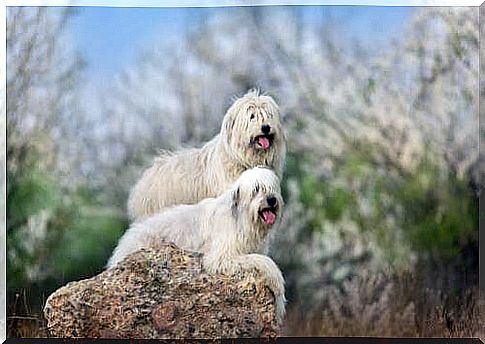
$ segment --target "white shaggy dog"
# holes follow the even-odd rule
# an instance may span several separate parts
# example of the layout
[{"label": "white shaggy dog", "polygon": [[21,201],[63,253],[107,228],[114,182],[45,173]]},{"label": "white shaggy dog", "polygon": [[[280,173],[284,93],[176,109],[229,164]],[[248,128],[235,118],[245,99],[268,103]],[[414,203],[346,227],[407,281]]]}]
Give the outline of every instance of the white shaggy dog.
[{"label": "white shaggy dog", "polygon": [[131,191],[128,202],[128,215],[133,220],[138,220],[153,214],[166,207],[179,204],[194,204],[205,198],[219,196],[238,178],[243,171],[256,166],[266,166],[275,170],[281,178],[286,153],[285,138],[280,121],[280,115],[278,106],[270,96],[262,95],[256,90],[252,90],[234,102],[224,117],[220,133],[199,149],[185,149],[174,153],[166,152],[155,159],[153,165],[145,171],[141,178]]},{"label": "white shaggy dog", "polygon": [[280,191],[280,180],[273,170],[261,167],[257,167],[244,172],[230,188],[219,197],[205,199],[198,204],[174,206],[144,220],[133,224],[121,238],[108,263],[108,268],[113,267],[127,255],[145,247],[155,248],[163,242],[172,242],[184,249],[202,252],[204,268],[210,273],[234,274],[243,269],[257,268],[265,275],[276,298],[277,320],[281,323],[285,310],[284,281],[281,272],[275,263],[267,256],[260,254],[266,251],[269,234],[280,224],[283,202]]}]

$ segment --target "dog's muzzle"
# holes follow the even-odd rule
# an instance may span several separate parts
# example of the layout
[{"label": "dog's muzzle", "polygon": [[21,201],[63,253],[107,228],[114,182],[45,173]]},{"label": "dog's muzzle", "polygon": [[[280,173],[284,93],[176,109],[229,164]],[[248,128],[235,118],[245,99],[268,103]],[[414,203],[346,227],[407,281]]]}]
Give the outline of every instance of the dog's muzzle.
[{"label": "dog's muzzle", "polygon": [[257,136],[256,136],[253,141],[256,146],[257,147],[264,150],[268,150],[271,146],[273,144],[274,138],[274,134],[262,134]]},{"label": "dog's muzzle", "polygon": [[276,222],[278,210],[278,203],[276,197],[273,196],[269,196],[266,201],[267,201],[268,207],[263,208],[259,211],[259,215],[264,223],[268,225],[272,225]]}]

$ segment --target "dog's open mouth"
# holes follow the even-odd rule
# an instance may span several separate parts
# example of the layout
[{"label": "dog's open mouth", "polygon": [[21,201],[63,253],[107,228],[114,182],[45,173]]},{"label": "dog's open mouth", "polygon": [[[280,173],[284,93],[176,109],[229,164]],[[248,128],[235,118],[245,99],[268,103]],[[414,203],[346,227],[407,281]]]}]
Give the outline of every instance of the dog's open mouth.
[{"label": "dog's open mouth", "polygon": [[265,208],[259,211],[259,215],[265,224],[272,225],[276,222],[277,214],[277,209],[273,207],[268,207],[270,208]]},{"label": "dog's open mouth", "polygon": [[274,135],[272,134],[267,134],[269,135],[263,134],[265,135],[260,135],[255,137],[255,139],[254,139],[258,146],[265,150],[269,149],[274,139]]}]

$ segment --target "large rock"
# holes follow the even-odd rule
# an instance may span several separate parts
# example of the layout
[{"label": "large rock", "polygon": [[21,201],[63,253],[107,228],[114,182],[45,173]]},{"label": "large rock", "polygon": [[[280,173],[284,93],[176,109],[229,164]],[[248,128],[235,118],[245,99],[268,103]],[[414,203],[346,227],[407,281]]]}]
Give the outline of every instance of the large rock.
[{"label": "large rock", "polygon": [[141,250],[129,256],[116,267],[89,279],[70,283],[54,292],[48,299],[44,311],[50,336],[59,337],[147,338],[208,338],[276,336],[277,330],[274,297],[262,276],[256,271],[249,271],[233,276],[207,274],[202,267],[201,254],[182,250],[174,245],[168,244],[158,250]]}]

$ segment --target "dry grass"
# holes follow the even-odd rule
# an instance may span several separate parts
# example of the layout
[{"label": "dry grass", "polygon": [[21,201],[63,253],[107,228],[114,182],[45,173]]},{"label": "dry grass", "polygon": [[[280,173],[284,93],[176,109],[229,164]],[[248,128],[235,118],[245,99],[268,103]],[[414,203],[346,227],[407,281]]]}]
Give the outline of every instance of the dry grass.
[{"label": "dry grass", "polygon": [[[344,283],[341,289],[330,288],[325,303],[320,312],[309,317],[302,310],[293,308],[289,310],[286,333],[290,335],[307,336],[375,336],[398,337],[415,337],[417,333],[414,323],[415,307],[406,292],[407,288],[394,279],[383,274],[369,275],[357,277]],[[303,328],[299,324],[306,324]]]},{"label": "dry grass", "polygon": [[426,290],[424,294],[425,301],[420,316],[421,321],[417,322],[421,336],[432,337],[478,337],[485,340],[485,305],[483,295],[480,298],[478,288],[473,288],[466,291],[459,297],[439,292],[434,292],[431,290]]},{"label": "dry grass", "polygon": [[45,322],[43,318],[40,314],[31,314],[33,315],[11,316],[7,316],[7,338],[44,338],[48,337],[46,331]]},{"label": "dry grass", "polygon": [[478,287],[473,287],[463,292],[458,296],[452,296],[441,291],[428,290],[417,292],[414,288],[415,282],[411,274],[406,274],[390,276],[383,274],[356,277],[344,284],[342,290],[334,289],[330,290],[327,302],[319,313],[310,315],[297,305],[289,306],[285,330],[285,335],[296,336],[368,336],[401,337],[474,337],[485,338],[485,304],[483,298],[479,298]]},{"label": "dry grass", "polygon": [[[416,289],[415,280],[411,274],[392,275],[380,274],[357,277],[344,284],[343,288],[330,290],[327,304],[321,306],[321,311],[310,314],[295,301],[288,303],[288,311],[285,323],[284,334],[290,336],[375,336],[398,337],[476,337],[485,340],[485,304],[484,295],[479,296],[478,287],[471,287],[458,295],[430,289]],[[47,337],[44,320],[39,310],[31,310],[24,304],[25,300],[20,302],[7,318],[7,337]]]},{"label": "dry grass", "polygon": [[20,292],[15,293],[11,304],[7,305],[8,310],[7,319],[7,338],[43,338],[47,337],[46,327],[46,323],[41,313],[40,309],[33,309],[32,305],[29,303],[26,291],[25,289]]}]

